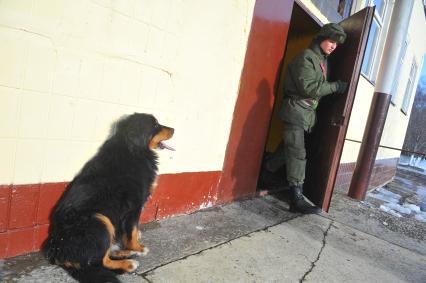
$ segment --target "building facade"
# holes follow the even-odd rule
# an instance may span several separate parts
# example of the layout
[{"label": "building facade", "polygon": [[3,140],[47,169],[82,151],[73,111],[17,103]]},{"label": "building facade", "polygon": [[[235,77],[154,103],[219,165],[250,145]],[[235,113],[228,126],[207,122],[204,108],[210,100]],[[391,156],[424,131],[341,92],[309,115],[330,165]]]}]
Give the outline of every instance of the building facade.
[{"label": "building facade", "polygon": [[[69,182],[107,137],[112,123],[123,115],[139,112],[153,113],[162,124],[175,128],[175,134],[170,143],[177,151],[160,153],[160,176],[157,189],[146,205],[141,217],[142,223],[191,212],[255,195],[262,154],[274,147],[278,124],[274,110],[279,104],[279,84],[284,58],[308,43],[320,26],[330,21],[339,22],[373,4],[385,5],[381,15],[377,7],[370,21],[378,38],[363,32],[365,52],[354,57],[360,71],[353,86],[353,100],[347,126],[341,134],[347,139],[339,141],[340,151],[335,153],[334,172],[327,179],[329,200],[334,187],[346,188],[350,183],[374,90],[382,50],[392,13],[393,1],[337,1],[287,0],[207,1],[187,0],[165,1],[43,0],[23,1],[9,0],[0,2],[0,174],[0,259],[38,250],[47,235],[50,211]],[[415,0],[406,39],[402,46],[396,83],[393,87],[392,100],[380,144],[396,147],[402,147],[414,93],[425,48],[424,40],[418,36],[425,21],[423,1]],[[379,149],[371,185],[387,183],[393,177],[399,152]]]}]

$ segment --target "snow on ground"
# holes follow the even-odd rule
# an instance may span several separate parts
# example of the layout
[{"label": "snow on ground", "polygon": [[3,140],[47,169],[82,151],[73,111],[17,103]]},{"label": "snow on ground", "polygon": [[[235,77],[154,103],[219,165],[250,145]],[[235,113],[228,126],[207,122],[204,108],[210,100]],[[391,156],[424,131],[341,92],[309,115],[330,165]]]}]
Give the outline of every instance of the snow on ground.
[{"label": "snow on ground", "polygon": [[384,188],[379,188],[375,190],[372,190],[374,191],[368,193],[368,196],[381,200],[385,202],[392,203],[399,203],[401,197],[400,195],[389,191]]},{"label": "snow on ground", "polygon": [[410,163],[410,161],[412,161],[410,156],[402,155],[400,157],[399,164],[402,165],[406,166],[404,169],[409,171],[416,172],[421,174],[426,175],[426,159],[422,159],[419,161],[415,162],[415,167],[409,166],[408,166]]},{"label": "snow on ground", "polygon": [[[367,196],[378,200],[380,204],[379,207],[380,210],[395,216],[398,217],[412,217],[419,221],[426,223],[426,187],[403,177],[397,175],[394,180],[398,186],[392,186],[394,187],[393,191],[387,189],[387,186],[376,189],[368,192]],[[426,176],[426,160],[421,160],[416,163],[416,167],[406,166],[410,163],[410,157],[401,155],[399,164],[403,165],[403,170],[419,173]],[[410,197],[410,201],[408,203],[406,192],[415,197]],[[412,203],[414,199],[416,203]],[[370,205],[374,205],[372,202]],[[398,187],[399,189],[395,190]]]},{"label": "snow on ground", "polygon": [[420,188],[416,192],[418,195],[418,199],[422,200],[419,204],[405,203],[407,202],[401,203],[401,196],[393,192],[389,191],[384,187],[382,187],[369,192],[368,192],[367,196],[372,198],[377,199],[384,203],[380,205],[379,209],[394,216],[399,217],[414,217],[416,220],[421,221],[426,223],[426,211],[422,211],[424,208],[424,202],[426,199],[426,189]]},{"label": "snow on ground", "polygon": [[[386,186],[368,192],[367,196],[379,200],[380,205],[378,209],[397,217],[412,217],[419,221],[426,223],[426,188],[423,184],[419,185],[419,183],[414,183],[409,179],[396,175],[394,181],[404,187],[399,186],[399,190],[395,190],[395,186],[392,191],[388,190]],[[415,162],[415,167],[409,166],[410,162],[413,164],[413,159],[409,156],[400,155],[399,165],[403,165],[403,170],[414,172],[418,174],[426,175],[426,159],[419,159]],[[394,192],[404,193],[402,192],[408,193],[412,192],[412,196],[410,202],[407,202],[407,194],[404,198],[399,194]],[[412,203],[414,199],[417,203]],[[375,206],[372,202],[369,204]]]},{"label": "snow on ground", "polygon": [[407,185],[411,185],[413,184],[409,181],[399,176],[395,176],[394,180],[400,182],[402,184]]},{"label": "snow on ground", "polygon": [[426,213],[423,212],[422,214],[416,214],[414,217],[416,220],[426,223]]}]

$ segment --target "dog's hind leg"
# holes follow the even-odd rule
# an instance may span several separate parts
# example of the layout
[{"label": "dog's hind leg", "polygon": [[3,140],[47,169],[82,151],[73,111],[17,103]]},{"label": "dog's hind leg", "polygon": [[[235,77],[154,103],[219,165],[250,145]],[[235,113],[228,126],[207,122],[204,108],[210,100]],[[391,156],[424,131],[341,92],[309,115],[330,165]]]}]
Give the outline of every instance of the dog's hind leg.
[{"label": "dog's hind leg", "polygon": [[[127,272],[133,272],[138,266],[139,265],[137,261],[133,260],[117,260],[111,259],[111,254],[115,253],[111,252],[112,244],[114,240],[115,234],[115,229],[109,218],[101,214],[96,214],[96,218],[97,218],[105,225],[110,237],[110,244],[109,248],[106,252],[102,260],[103,266],[109,269],[116,269],[123,270]],[[121,255],[123,255],[127,257],[126,253]],[[120,252],[121,251],[117,251],[115,252]],[[125,252],[127,251],[122,251]]]},{"label": "dog's hind leg", "polygon": [[110,253],[110,257],[114,259],[122,259],[131,257],[135,255],[139,256],[140,254],[141,253],[129,250],[111,250]]},{"label": "dog's hind leg", "polygon": [[132,272],[136,270],[139,265],[139,263],[135,260],[126,259],[122,260],[114,260],[110,258],[110,251],[108,250],[103,259],[103,266],[110,269],[115,269],[123,270],[127,272]]},{"label": "dog's hind leg", "polygon": [[136,252],[137,255],[146,255],[149,251],[149,249],[142,244],[140,243],[140,239],[141,235],[139,230],[136,225],[133,225],[130,233],[123,235],[123,239],[122,240],[124,247],[128,250]]}]

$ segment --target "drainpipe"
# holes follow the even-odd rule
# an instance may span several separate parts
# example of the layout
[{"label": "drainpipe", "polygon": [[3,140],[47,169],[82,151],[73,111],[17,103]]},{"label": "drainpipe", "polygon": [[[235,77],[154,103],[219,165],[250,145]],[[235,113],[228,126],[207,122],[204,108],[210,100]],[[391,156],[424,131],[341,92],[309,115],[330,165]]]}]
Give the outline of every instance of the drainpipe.
[{"label": "drainpipe", "polygon": [[348,196],[358,200],[364,200],[374,167],[375,161],[388,111],[391,99],[390,93],[398,64],[399,55],[401,47],[404,42],[414,1],[395,0],[391,20],[383,52],[373,97],[366,125],[360,150],[358,156],[356,165],[349,189]]}]

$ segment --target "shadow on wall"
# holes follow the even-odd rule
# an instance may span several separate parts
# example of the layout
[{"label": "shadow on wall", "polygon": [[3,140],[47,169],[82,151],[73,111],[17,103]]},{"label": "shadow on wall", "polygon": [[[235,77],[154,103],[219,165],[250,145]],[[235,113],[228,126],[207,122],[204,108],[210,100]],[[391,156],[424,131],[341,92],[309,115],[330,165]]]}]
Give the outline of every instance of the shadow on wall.
[{"label": "shadow on wall", "polygon": [[266,79],[262,79],[256,89],[256,96],[251,106],[247,107],[248,109],[246,118],[242,119],[244,124],[241,129],[241,133],[238,144],[235,149],[234,160],[230,163],[234,164],[231,170],[232,190],[232,194],[231,198],[235,199],[254,196],[261,163],[266,136],[268,129],[270,115],[264,113],[270,113],[271,107],[272,90],[270,84]]}]

